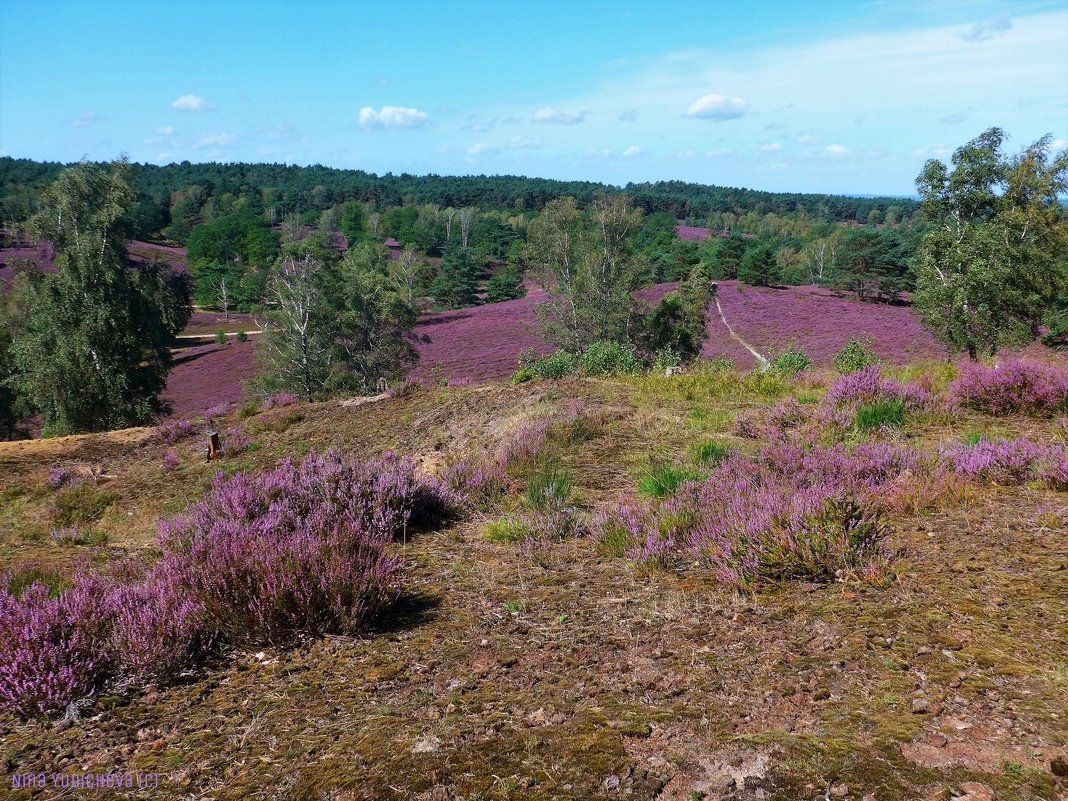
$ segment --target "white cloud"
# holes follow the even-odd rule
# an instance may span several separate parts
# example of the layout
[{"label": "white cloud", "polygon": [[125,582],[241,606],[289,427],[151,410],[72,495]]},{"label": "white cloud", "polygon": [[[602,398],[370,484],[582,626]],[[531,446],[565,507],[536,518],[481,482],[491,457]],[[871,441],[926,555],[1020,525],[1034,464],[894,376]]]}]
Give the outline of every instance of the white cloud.
[{"label": "white cloud", "polygon": [[1011,20],[1007,14],[1003,14],[995,19],[977,23],[966,33],[961,34],[961,38],[967,41],[976,42],[981,42],[1004,34],[1013,28]]},{"label": "white cloud", "polygon": [[382,128],[417,128],[424,127],[430,123],[430,118],[426,113],[414,108],[395,106],[384,106],[378,111],[368,106],[360,109],[358,124],[365,129]]},{"label": "white cloud", "polygon": [[175,109],[185,111],[200,112],[213,110],[215,107],[200,96],[191,94],[181,96],[171,103],[171,107]]},{"label": "white cloud", "polygon": [[729,97],[717,94],[708,94],[699,98],[691,104],[686,112],[686,116],[693,118],[718,120],[723,121],[743,117],[750,106],[745,100],[735,97]]},{"label": "white cloud", "polygon": [[1052,152],[1058,152],[1068,147],[1068,141],[1059,138],[1051,141],[1050,145]]},{"label": "white cloud", "polygon": [[632,158],[640,155],[644,150],[640,147],[632,145],[623,150],[622,154],[621,154],[623,158]]},{"label": "white cloud", "polygon": [[199,149],[208,148],[216,148],[227,147],[233,144],[237,141],[237,135],[230,133],[215,133],[201,136],[194,146]]},{"label": "white cloud", "polygon": [[819,144],[820,140],[816,137],[811,135],[803,135],[796,138],[797,143],[807,145],[812,145]]},{"label": "white cloud", "polygon": [[760,152],[768,153],[782,151],[782,145],[777,142],[772,142],[760,146],[759,148]]},{"label": "white cloud", "polygon": [[100,115],[94,112],[86,112],[81,114],[70,121],[70,126],[77,128],[85,128],[99,122],[103,119]]},{"label": "white cloud", "polygon": [[174,134],[175,130],[173,126],[162,126],[157,128],[155,132],[157,135],[164,136],[170,136]]},{"label": "white cloud", "polygon": [[575,112],[567,111],[562,111],[549,107],[537,109],[532,118],[533,122],[541,124],[572,125],[576,125],[582,123],[589,115],[588,111]]},{"label": "white cloud", "polygon": [[826,155],[836,157],[845,155],[849,153],[849,149],[840,144],[832,144],[823,149],[823,153]]},{"label": "white cloud", "polygon": [[496,126],[497,122],[497,117],[490,118],[492,119],[480,120],[476,119],[466,126],[466,130],[478,133],[491,131]]}]

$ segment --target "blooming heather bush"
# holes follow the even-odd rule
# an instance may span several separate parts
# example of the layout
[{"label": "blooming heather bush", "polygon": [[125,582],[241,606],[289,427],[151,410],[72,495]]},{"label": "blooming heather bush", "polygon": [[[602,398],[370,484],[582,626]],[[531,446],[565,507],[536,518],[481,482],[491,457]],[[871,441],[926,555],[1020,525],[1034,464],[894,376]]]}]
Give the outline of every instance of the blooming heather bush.
[{"label": "blooming heather bush", "polygon": [[299,402],[299,398],[295,394],[289,393],[277,393],[266,398],[262,408],[265,410],[293,405]]},{"label": "blooming heather bush", "polygon": [[161,442],[168,445],[172,445],[183,439],[193,436],[196,432],[196,427],[191,421],[173,421],[157,427],[157,435]]},{"label": "blooming heather bush", "polygon": [[790,432],[802,429],[809,421],[809,415],[801,404],[794,398],[788,397],[772,407],[741,414],[735,419],[734,432],[739,436],[752,439],[771,439],[781,441],[789,440]]},{"label": "blooming heather bush", "polygon": [[57,467],[51,471],[47,480],[48,486],[52,489],[60,489],[64,487],[73,486],[78,484],[85,480],[84,477],[64,467]]},{"label": "blooming heather bush", "polygon": [[116,589],[113,595],[115,609],[111,637],[111,647],[121,656],[122,666],[127,677],[134,680],[161,680],[173,676],[194,662],[208,647],[212,638],[205,621],[203,608],[195,601],[179,594],[180,581],[172,581],[164,570],[158,568],[145,582]]},{"label": "blooming heather bush", "polygon": [[212,422],[216,419],[224,416],[228,414],[232,411],[232,404],[227,402],[214,405],[203,412],[203,419],[209,422]]},{"label": "blooming heather bush", "polygon": [[1020,360],[1008,360],[989,367],[979,364],[966,364],[961,368],[960,377],[949,386],[950,394],[960,405],[996,416],[1016,413],[1050,417],[1068,410],[1068,368]]},{"label": "blooming heather bush", "polygon": [[107,633],[114,611],[114,605],[99,578],[84,576],[77,579],[72,587],[57,598],[50,597],[48,587],[42,583],[33,583],[17,597],[0,585],[0,709],[24,717],[52,714],[63,710],[73,701],[90,695],[104,684],[113,669],[112,650],[108,648]]},{"label": "blooming heather bush", "polygon": [[237,455],[248,449],[252,444],[252,440],[247,436],[242,428],[238,427],[230,427],[225,433],[222,439],[222,448],[224,455],[231,456]]},{"label": "blooming heather bush", "polygon": [[288,460],[266,475],[254,478],[238,475],[230,479],[217,476],[208,495],[181,517],[162,523],[164,558],[161,568],[182,593],[202,606],[210,627],[232,637],[278,642],[290,639],[296,632],[356,632],[397,595],[399,561],[389,553],[388,543],[404,529],[412,514],[442,501],[431,487],[417,480],[412,463],[387,453],[379,460],[360,462],[334,451],[321,456],[310,455],[298,466]]},{"label": "blooming heather bush", "polygon": [[167,451],[164,455],[161,461],[161,468],[168,471],[177,468],[180,464],[180,459],[174,451]]},{"label": "blooming heather bush", "polygon": [[856,422],[857,412],[862,406],[870,409],[882,407],[896,408],[899,403],[902,413],[915,413],[925,411],[931,407],[933,399],[929,390],[915,384],[904,384],[881,376],[879,366],[872,365],[838,378],[828,391],[824,401],[823,416],[826,421],[845,428],[852,427]]},{"label": "blooming heather bush", "polygon": [[975,444],[953,446],[943,450],[942,454],[949,471],[976,480],[992,482],[1005,485],[1016,485],[1038,480],[1056,490],[1068,490],[1068,447],[1060,444],[1038,444],[1025,439],[1016,439],[1005,441],[993,442],[981,441]]},{"label": "blooming heather bush", "polygon": [[701,484],[685,484],[671,501],[647,507],[630,500],[594,520],[594,534],[610,549],[640,561],[663,560],[673,548],[683,548],[713,568],[719,581],[742,586],[759,577],[829,579],[841,570],[860,571],[883,560],[881,514],[893,487],[925,468],[922,459],[910,451],[885,445],[863,445],[850,452],[841,446],[806,450],[783,443],[766,446],[754,461],[739,455],[730,456]]}]

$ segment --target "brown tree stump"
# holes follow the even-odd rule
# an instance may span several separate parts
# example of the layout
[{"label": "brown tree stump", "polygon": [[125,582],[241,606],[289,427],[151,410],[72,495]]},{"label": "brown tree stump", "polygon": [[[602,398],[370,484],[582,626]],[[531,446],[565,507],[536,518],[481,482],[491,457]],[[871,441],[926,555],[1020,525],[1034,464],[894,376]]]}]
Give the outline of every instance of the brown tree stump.
[{"label": "brown tree stump", "polygon": [[208,445],[206,453],[206,458],[208,462],[220,459],[222,456],[221,439],[218,431],[208,431]]}]

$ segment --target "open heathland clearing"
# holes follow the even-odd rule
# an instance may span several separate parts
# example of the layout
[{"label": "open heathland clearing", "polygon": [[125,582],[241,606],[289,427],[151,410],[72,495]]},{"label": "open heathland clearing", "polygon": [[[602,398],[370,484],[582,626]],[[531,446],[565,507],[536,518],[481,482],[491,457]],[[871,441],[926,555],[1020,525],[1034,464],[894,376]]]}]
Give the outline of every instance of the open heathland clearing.
[{"label": "open heathland clearing", "polygon": [[[952,366],[921,364],[896,370],[872,368],[845,379],[820,371],[793,378],[707,367],[682,375],[421,389],[369,402],[291,403],[214,415],[213,424],[233,446],[219,463],[205,463],[203,430],[176,426],[0,445],[0,569],[54,579],[134,561],[151,565],[161,559],[157,520],[174,517],[211,490],[212,474],[264,476],[282,459],[336,448],[364,459],[389,451],[414,458],[418,472],[470,491],[456,516],[406,528],[388,548],[398,558],[399,596],[355,636],[299,636],[293,640],[225,638],[174,677],[124,682],[122,671],[66,715],[0,716],[0,748],[8,774],[157,773],[159,788],[132,791],[94,788],[95,797],[397,799],[910,799],[1063,797],[1068,746],[1068,476],[1057,472],[1067,436],[1056,390],[1012,407],[979,375],[951,393]],[[735,477],[779,487],[774,459],[797,447],[797,471],[830,472],[880,509],[877,533],[848,559],[828,564],[812,553],[761,551],[750,575],[743,559],[726,572],[711,517],[664,543],[667,530],[682,532],[688,494]],[[625,510],[664,516],[647,543],[613,540],[606,532],[636,530]],[[889,423],[867,428],[858,410],[874,402],[904,410]],[[66,797],[53,787],[15,790],[12,797]]]}]

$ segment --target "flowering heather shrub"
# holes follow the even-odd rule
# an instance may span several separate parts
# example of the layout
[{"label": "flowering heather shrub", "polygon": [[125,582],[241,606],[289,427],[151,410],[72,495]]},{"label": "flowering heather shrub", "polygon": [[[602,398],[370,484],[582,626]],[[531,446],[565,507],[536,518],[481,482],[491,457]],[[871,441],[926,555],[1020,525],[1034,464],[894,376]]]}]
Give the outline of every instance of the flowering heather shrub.
[{"label": "flowering heather shrub", "polygon": [[779,441],[787,441],[790,437],[790,433],[804,428],[809,421],[809,415],[801,404],[791,396],[784,399],[772,407],[741,414],[735,419],[734,432],[739,436],[751,439],[769,439]]},{"label": "flowering heather shrub", "polygon": [[766,446],[755,460],[736,455],[728,457],[702,484],[685,484],[669,502],[648,506],[628,500],[594,520],[594,533],[610,550],[640,561],[664,561],[672,550],[680,547],[711,566],[720,582],[742,586],[759,577],[829,579],[840,570],[863,572],[865,567],[885,561],[881,545],[884,533],[880,518],[894,487],[925,467],[921,458],[911,451],[884,445],[863,445],[850,452],[841,446],[805,450],[785,443]]},{"label": "flowering heather shrub", "polygon": [[191,421],[172,421],[158,427],[157,435],[161,442],[168,445],[172,445],[183,439],[193,436],[197,432],[197,428]]},{"label": "flowering heather shrub", "polygon": [[180,459],[174,451],[169,451],[162,457],[161,464],[162,469],[169,471],[177,468],[180,464]]},{"label": "flowering heather shrub", "polygon": [[84,479],[77,474],[66,468],[60,467],[56,467],[49,475],[47,482],[48,486],[52,489],[58,489],[78,483]]},{"label": "flowering heather shrub", "polygon": [[0,585],[0,709],[24,717],[52,714],[63,710],[73,701],[90,695],[104,684],[113,669],[112,652],[107,643],[107,631],[115,611],[113,602],[100,579],[92,576],[84,576],[76,579],[72,587],[57,598],[50,598],[48,587],[42,583],[33,583],[17,597]]},{"label": "flowering heather shrub", "polygon": [[903,414],[925,411],[931,407],[933,398],[929,391],[916,384],[904,384],[881,376],[878,365],[871,365],[840,378],[830,387],[824,401],[823,414],[825,420],[845,428],[852,427],[856,421],[858,409],[863,406],[871,408],[880,405],[900,403]]},{"label": "flowering heather shrub", "polygon": [[412,463],[387,452],[381,459],[361,462],[334,451],[308,457],[298,466],[288,460],[269,473],[255,478],[238,475],[228,480],[218,474],[208,495],[182,516],[161,524],[164,559],[160,568],[183,595],[202,605],[210,628],[231,636],[275,642],[289,640],[296,632],[356,632],[397,595],[399,562],[387,549],[393,537],[400,534],[413,514],[441,501],[430,486],[417,481]]},{"label": "flowering heather shrub", "polygon": [[995,442],[981,441],[974,444],[953,446],[942,450],[942,456],[950,472],[975,480],[988,481],[1005,485],[1016,485],[1038,480],[1056,490],[1068,490],[1068,447],[1061,444],[1038,444],[1025,439]]},{"label": "flowering heather shrub", "polygon": [[966,364],[962,366],[959,378],[949,386],[950,394],[960,405],[996,416],[1016,413],[1051,417],[1068,409],[1068,368],[1018,360],[1010,360],[988,367],[978,364]]},{"label": "flowering heather shrub", "polygon": [[146,582],[117,589],[113,594],[115,609],[111,636],[112,648],[121,656],[124,673],[136,680],[159,680],[173,676],[192,663],[208,647],[211,638],[206,626],[202,607],[195,601],[178,594],[179,581],[171,581],[165,570],[155,570]]},{"label": "flowering heather shrub", "polygon": [[222,448],[224,455],[231,456],[237,455],[245,451],[252,445],[252,441],[240,427],[230,427],[225,433],[222,438]]},{"label": "flowering heather shrub", "polygon": [[228,403],[221,403],[211,406],[203,412],[203,418],[207,421],[212,422],[216,419],[224,416],[232,411],[232,404],[227,402]]}]

